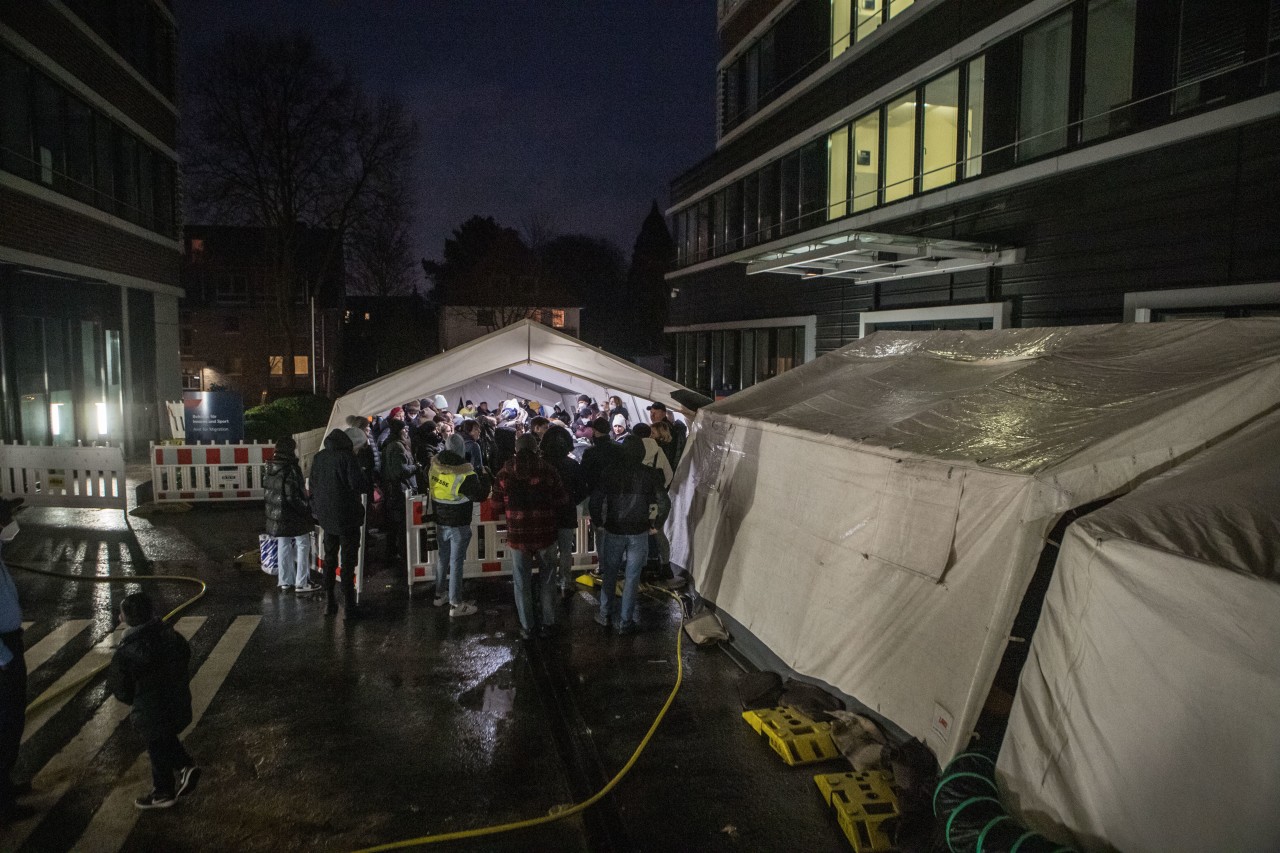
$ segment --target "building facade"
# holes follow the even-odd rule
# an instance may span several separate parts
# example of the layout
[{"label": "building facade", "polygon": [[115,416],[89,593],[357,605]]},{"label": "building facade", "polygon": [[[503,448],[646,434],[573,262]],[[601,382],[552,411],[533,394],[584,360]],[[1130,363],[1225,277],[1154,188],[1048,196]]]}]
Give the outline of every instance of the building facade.
[{"label": "building facade", "polygon": [[342,330],[344,292],[341,254],[332,231],[303,230],[293,285],[279,282],[266,230],[252,227],[189,225],[184,232],[185,250],[181,273],[185,294],[180,303],[179,343],[183,390],[204,391],[225,390],[240,393],[246,407],[262,405],[277,397],[305,393],[333,396]]},{"label": "building facade", "polygon": [[1188,0],[720,0],[716,151],[673,182],[671,216],[678,268],[670,275],[666,342],[677,381],[709,393],[731,393],[878,329],[978,329],[1280,313],[1280,0],[1211,4]]},{"label": "building facade", "polygon": [[175,79],[175,20],[168,0],[28,0],[0,5],[0,398],[0,439],[41,444],[110,441],[136,449],[161,434],[164,401],[181,399],[178,361],[179,235],[177,184]]}]

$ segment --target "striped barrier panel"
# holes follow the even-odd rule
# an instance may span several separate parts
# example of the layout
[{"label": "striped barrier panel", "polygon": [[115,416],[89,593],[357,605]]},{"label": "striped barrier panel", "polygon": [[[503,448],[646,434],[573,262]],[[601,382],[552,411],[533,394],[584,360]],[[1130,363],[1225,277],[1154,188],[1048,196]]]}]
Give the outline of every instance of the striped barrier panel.
[{"label": "striped barrier panel", "polygon": [[153,498],[156,503],[188,501],[232,501],[263,500],[265,496],[262,484],[266,463],[273,458],[275,450],[273,444],[163,445],[151,443]]},{"label": "striped barrier panel", "polygon": [[37,446],[0,443],[0,498],[22,498],[28,505],[79,508],[99,508],[127,510],[127,494],[125,465],[122,448],[118,446]]},{"label": "striped barrier panel", "polygon": [[[463,578],[469,578],[511,575],[512,559],[506,540],[506,520],[493,501],[487,499],[473,509],[472,534],[464,561]],[[410,495],[406,501],[406,546],[407,579],[410,593],[416,583],[435,583],[435,573],[439,555],[430,499],[428,495]],[[598,562],[593,533],[583,504],[579,506],[573,565],[574,570],[583,571],[593,568]]]}]

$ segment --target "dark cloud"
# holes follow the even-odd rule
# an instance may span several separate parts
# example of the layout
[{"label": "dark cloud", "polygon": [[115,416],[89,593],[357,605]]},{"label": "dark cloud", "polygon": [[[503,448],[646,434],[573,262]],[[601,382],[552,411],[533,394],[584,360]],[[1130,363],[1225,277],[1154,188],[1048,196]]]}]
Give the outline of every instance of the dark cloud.
[{"label": "dark cloud", "polygon": [[627,252],[654,197],[665,206],[669,180],[711,151],[714,141],[715,0],[597,0],[587,3],[558,0],[176,0],[183,73],[198,73],[199,51],[227,29],[300,30],[310,34],[327,55],[355,70],[369,90],[390,92],[406,103],[420,125],[424,146],[417,185],[419,253],[437,258],[450,231],[472,214],[490,215],[518,229],[534,221],[566,233],[585,233],[609,238]]}]

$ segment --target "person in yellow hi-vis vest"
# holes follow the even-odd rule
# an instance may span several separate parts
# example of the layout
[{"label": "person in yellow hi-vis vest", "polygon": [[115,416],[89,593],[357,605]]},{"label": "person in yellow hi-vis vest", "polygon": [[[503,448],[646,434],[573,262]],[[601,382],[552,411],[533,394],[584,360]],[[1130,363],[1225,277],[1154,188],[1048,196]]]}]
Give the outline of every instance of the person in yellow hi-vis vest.
[{"label": "person in yellow hi-vis vest", "polygon": [[468,616],[477,612],[476,604],[460,599],[464,561],[471,538],[474,504],[488,497],[491,489],[491,477],[484,468],[477,470],[464,459],[465,445],[462,435],[454,434],[447,439],[444,450],[432,459],[428,473],[428,488],[435,517],[439,552],[437,556],[435,606],[450,604],[450,617]]}]

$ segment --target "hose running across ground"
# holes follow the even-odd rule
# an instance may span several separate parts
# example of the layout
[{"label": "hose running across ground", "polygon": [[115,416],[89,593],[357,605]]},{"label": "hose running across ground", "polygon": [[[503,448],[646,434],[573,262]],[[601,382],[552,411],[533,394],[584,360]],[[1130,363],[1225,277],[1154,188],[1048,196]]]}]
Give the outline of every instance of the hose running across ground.
[{"label": "hose running across ground", "polygon": [[[552,823],[582,813],[608,795],[632,769],[648,745],[671,706],[681,686],[683,678],[682,643],[683,628],[677,630],[676,655],[677,665],[676,678],[670,693],[644,736],[628,760],[612,779],[593,795],[580,803],[554,806],[547,815],[508,823],[419,837],[360,849],[354,853],[375,853],[412,847],[495,835],[527,829]],[[680,603],[680,596],[669,590],[645,585],[642,589],[667,595]]]}]

